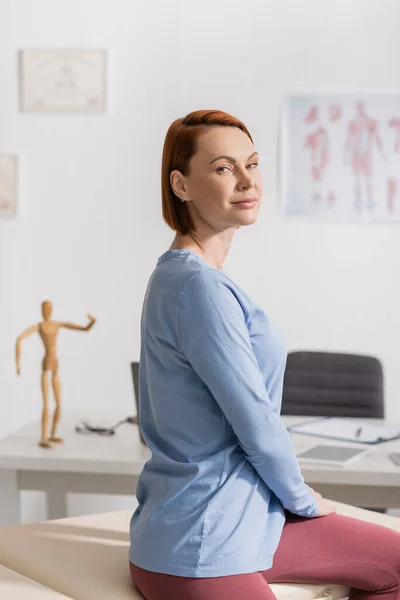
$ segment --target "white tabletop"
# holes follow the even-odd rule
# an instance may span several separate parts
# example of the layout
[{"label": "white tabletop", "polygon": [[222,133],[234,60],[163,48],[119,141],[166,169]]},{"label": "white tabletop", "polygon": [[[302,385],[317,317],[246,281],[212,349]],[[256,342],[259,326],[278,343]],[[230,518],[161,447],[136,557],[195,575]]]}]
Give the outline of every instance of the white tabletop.
[{"label": "white tabletop", "polygon": [[[54,444],[51,449],[41,448],[37,443],[40,436],[40,420],[30,424],[13,434],[0,440],[0,469],[6,469],[29,471],[47,471],[136,475],[140,473],[145,463],[151,456],[150,450],[141,442],[137,425],[126,423],[117,428],[114,436],[104,437],[94,433],[86,435],[75,432],[75,426],[85,420],[94,426],[112,426],[127,416],[119,411],[72,411],[62,413],[58,434],[65,439],[64,444]],[[352,484],[356,479],[357,485],[400,486],[400,467],[396,466],[388,457],[389,452],[400,452],[400,439],[372,446],[362,445],[369,450],[365,456],[341,466],[301,464],[301,468],[306,479],[323,483]],[[297,453],[319,443],[360,447],[361,445],[290,433]],[[286,426],[312,419],[312,417],[283,416],[283,421]],[[368,423],[383,422],[379,419],[362,419],[356,418],[356,422]],[[400,422],[384,421],[391,425],[400,426]]]},{"label": "white tabletop", "polygon": [[[400,453],[400,439],[371,445],[355,443],[295,433],[290,433],[297,454],[317,444],[325,444],[366,449],[366,453],[359,458],[350,461],[340,466],[321,464],[306,464],[301,462],[301,469],[307,481],[316,481],[328,484],[334,483],[339,485],[346,484],[361,486],[377,486],[400,487],[400,467],[395,465],[389,457],[390,453],[396,452]],[[385,424],[400,428],[400,422],[384,419],[364,419],[358,418],[348,418],[356,424]],[[284,416],[283,420],[286,426],[317,418],[311,417]]]},{"label": "white tabletop", "polygon": [[81,434],[75,431],[75,426],[86,420],[91,426],[99,426],[104,427],[113,426],[129,415],[117,411],[90,411],[66,411],[62,413],[57,433],[61,437],[65,439],[63,444],[53,444],[52,448],[43,448],[38,445],[40,434],[40,421],[33,422],[13,434],[0,440],[0,469],[17,469],[26,470],[87,472],[94,473],[139,474],[147,460],[151,457],[151,452],[140,440],[138,426],[134,424],[124,423],[116,429],[115,436],[102,436],[94,433],[90,434]]}]

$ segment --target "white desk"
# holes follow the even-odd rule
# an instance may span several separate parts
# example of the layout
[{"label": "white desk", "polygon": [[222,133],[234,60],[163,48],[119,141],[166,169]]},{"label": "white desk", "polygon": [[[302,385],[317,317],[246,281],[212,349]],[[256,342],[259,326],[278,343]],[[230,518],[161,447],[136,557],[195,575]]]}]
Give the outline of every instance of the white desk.
[{"label": "white desk", "polygon": [[[62,413],[59,432],[66,442],[48,449],[37,446],[40,430],[39,422],[32,423],[14,434],[0,440],[0,524],[18,524],[20,520],[20,503],[19,498],[21,490],[38,490],[47,492],[48,519],[67,517],[66,497],[68,492],[79,493],[135,494],[137,477],[151,454],[148,448],[140,442],[138,427],[129,423],[121,425],[112,437],[103,437],[96,434],[84,435],[75,432],[75,425],[85,419],[92,425],[113,425],[126,416],[120,412],[102,412],[93,417],[88,410]],[[373,446],[367,455],[343,467],[327,466],[301,465],[305,480],[325,497],[358,506],[400,508],[400,468],[393,464],[387,456],[389,452],[400,451],[400,440]],[[295,434],[291,434],[297,453],[319,442],[341,445],[343,442]],[[307,417],[282,417],[286,426],[307,420]],[[375,422],[372,418],[362,422]],[[389,422],[395,426],[400,423]]]}]

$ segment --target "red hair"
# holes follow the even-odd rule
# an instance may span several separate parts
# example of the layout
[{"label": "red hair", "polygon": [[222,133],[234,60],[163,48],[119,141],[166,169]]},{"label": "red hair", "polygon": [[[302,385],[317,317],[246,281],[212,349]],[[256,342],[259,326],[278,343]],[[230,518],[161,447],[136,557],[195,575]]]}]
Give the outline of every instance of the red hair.
[{"label": "red hair", "polygon": [[186,205],[174,194],[170,181],[170,173],[175,169],[180,171],[185,176],[189,175],[190,166],[189,162],[197,150],[197,140],[205,131],[207,127],[218,126],[236,127],[240,129],[254,142],[248,130],[241,121],[227,113],[216,110],[198,110],[190,113],[184,117],[176,120],[170,125],[165,138],[162,156],[161,181],[162,207],[162,215],[164,220],[172,229],[181,235],[185,235],[194,230],[194,225]]}]

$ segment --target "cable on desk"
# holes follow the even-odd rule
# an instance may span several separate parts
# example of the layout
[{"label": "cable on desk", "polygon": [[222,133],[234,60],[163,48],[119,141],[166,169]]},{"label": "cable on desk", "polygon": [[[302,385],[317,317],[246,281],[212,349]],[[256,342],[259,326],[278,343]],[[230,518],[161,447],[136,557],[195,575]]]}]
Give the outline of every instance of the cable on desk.
[{"label": "cable on desk", "polygon": [[101,427],[90,425],[88,422],[84,421],[75,427],[75,431],[82,434],[87,434],[96,433],[100,435],[110,436],[115,434],[116,432],[115,430],[121,425],[125,423],[138,424],[138,416],[129,416],[110,427]]}]

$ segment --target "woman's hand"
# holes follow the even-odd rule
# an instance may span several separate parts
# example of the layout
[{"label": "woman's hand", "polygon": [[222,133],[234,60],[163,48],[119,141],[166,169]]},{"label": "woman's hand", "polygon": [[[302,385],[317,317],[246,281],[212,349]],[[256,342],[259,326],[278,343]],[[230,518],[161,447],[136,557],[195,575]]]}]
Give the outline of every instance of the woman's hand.
[{"label": "woman's hand", "polygon": [[316,492],[313,488],[309,487],[310,490],[315,499],[318,506],[318,513],[315,517],[325,516],[330,514],[337,513],[337,510],[335,506],[327,500],[322,497],[320,493]]}]

